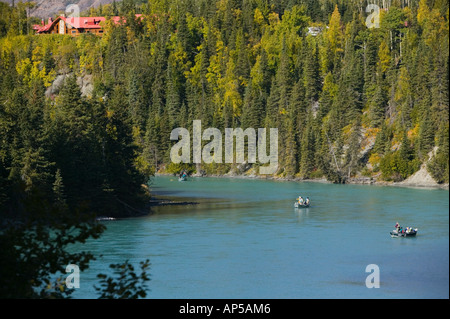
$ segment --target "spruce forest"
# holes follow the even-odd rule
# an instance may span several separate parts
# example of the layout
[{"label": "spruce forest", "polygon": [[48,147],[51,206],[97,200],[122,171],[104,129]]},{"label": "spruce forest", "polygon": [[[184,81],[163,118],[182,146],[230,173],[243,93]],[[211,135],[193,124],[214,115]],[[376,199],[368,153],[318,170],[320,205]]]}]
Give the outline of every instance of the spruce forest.
[{"label": "spruce forest", "polygon": [[[0,211],[15,215],[47,205],[70,211],[91,211],[115,216],[136,214],[148,199],[147,181],[155,172],[178,173],[183,169],[200,174],[249,174],[256,171],[258,164],[247,166],[232,164],[175,164],[170,162],[170,132],[177,127],[192,129],[192,120],[202,120],[202,128],[279,128],[279,164],[276,177],[307,179],[324,178],[337,184],[358,176],[370,177],[380,181],[403,181],[424,165],[437,183],[449,183],[449,4],[447,0],[242,0],[161,0],[143,1],[123,0],[89,10],[84,16],[122,16],[126,21],[122,25],[105,20],[103,37],[87,34],[74,37],[67,35],[34,35],[31,26],[41,20],[27,15],[29,3],[17,2],[14,7],[0,1]],[[379,23],[374,27],[367,26],[372,11],[365,12],[369,3],[379,6]]]}]

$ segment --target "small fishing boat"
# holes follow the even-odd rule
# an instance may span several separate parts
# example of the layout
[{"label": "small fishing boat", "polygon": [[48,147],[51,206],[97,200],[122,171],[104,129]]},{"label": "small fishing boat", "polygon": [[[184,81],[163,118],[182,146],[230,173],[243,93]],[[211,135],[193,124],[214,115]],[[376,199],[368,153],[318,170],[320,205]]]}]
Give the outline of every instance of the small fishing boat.
[{"label": "small fishing boat", "polygon": [[310,201],[308,197],[307,196],[305,200],[302,196],[299,196],[294,203],[294,207],[297,208],[308,208],[310,205]]},{"label": "small fishing boat", "polygon": [[409,227],[408,229],[399,231],[396,229],[390,232],[391,237],[413,237],[417,235],[418,229]]}]

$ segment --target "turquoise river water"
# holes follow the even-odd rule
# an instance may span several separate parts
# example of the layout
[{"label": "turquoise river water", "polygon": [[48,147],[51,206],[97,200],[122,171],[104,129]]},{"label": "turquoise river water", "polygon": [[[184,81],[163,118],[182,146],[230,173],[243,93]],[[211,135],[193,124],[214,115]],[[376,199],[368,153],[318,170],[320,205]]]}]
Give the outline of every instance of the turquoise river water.
[{"label": "turquoise river water", "polygon": [[[97,273],[109,273],[108,264],[128,261],[136,265],[147,258],[151,261],[148,298],[163,299],[237,299],[370,298],[449,298],[449,191],[439,189],[422,189],[360,185],[337,185],[322,183],[222,178],[193,178],[183,183],[173,177],[157,176],[152,180],[152,190],[155,195],[172,197],[178,200],[195,201],[198,205],[154,207],[152,214],[144,217],[104,222],[108,229],[99,239],[90,241],[79,248],[100,256],[80,276],[80,287],[73,293],[73,298],[97,298],[94,284],[98,285]],[[404,226],[413,226],[420,229],[416,238],[391,238],[389,234],[397,221]],[[379,288],[366,288],[366,278],[372,274],[366,271],[366,265],[377,264],[379,271]],[[293,208],[294,199],[300,194],[311,198],[311,208],[298,209]]]}]

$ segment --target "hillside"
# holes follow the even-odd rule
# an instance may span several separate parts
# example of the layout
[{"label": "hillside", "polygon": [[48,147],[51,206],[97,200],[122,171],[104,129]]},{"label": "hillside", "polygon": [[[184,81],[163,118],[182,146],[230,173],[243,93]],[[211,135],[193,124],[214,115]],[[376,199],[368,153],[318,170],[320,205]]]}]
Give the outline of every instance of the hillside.
[{"label": "hillside", "polygon": [[[141,187],[153,172],[178,173],[185,170],[193,174],[262,174],[260,168],[266,165],[268,154],[261,154],[249,164],[222,158],[223,154],[203,137],[202,163],[191,156],[185,163],[174,162],[171,151],[177,142],[171,139],[171,132],[178,127],[193,133],[195,121],[201,121],[201,129],[215,128],[223,135],[226,129],[278,129],[277,169],[273,177],[291,179],[324,179],[337,183],[346,183],[353,179],[392,183],[430,183],[447,184],[449,180],[449,40],[448,1],[395,1],[381,12],[379,28],[367,28],[366,13],[359,0],[236,1],[174,0],[156,0],[147,2],[128,0],[116,5],[117,14],[129,17],[137,13],[143,14],[140,20],[127,19],[124,24],[105,24],[102,37],[87,33],[76,37],[56,35],[36,36],[28,29],[32,25],[23,11],[0,5],[0,43],[0,207],[14,207],[20,199],[39,191],[51,202],[63,203],[73,208],[81,203],[99,211],[134,213],[145,196]],[[97,15],[112,8],[106,7],[91,13]]]}]

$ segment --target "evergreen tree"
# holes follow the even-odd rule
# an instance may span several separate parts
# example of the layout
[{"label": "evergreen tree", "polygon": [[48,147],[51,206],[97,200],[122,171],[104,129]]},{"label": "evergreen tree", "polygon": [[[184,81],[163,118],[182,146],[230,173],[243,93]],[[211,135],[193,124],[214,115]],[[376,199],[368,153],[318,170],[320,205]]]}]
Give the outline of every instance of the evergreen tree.
[{"label": "evergreen tree", "polygon": [[382,83],[380,81],[376,88],[370,104],[370,110],[369,108],[370,114],[371,124],[373,127],[377,127],[384,121],[386,105],[387,104],[387,100]]},{"label": "evergreen tree", "polygon": [[390,132],[386,124],[383,121],[380,131],[376,136],[375,143],[373,149],[374,152],[380,155],[383,155],[390,151]]},{"label": "evergreen tree", "polygon": [[430,117],[430,112],[426,111],[422,120],[420,123],[420,126],[418,140],[418,153],[420,157],[424,159],[428,159],[428,152],[433,148],[434,144],[434,139],[435,131],[433,123]]},{"label": "evergreen tree", "polygon": [[139,80],[137,73],[133,69],[129,74],[127,86],[128,103],[129,115],[133,126],[138,127],[140,130],[145,131],[146,113],[146,107],[144,90]]},{"label": "evergreen tree", "polygon": [[55,176],[55,180],[53,184],[53,192],[56,204],[61,207],[65,207],[66,205],[66,197],[64,189],[63,179],[62,178],[60,169],[57,169],[56,172]]},{"label": "evergreen tree", "polygon": [[313,120],[312,114],[313,113],[309,112],[307,117],[308,119],[306,127],[303,133],[301,141],[300,166],[300,175],[304,178],[309,178],[312,172],[315,167],[315,162],[316,162],[314,157],[315,153],[315,138],[313,128],[313,123],[312,125]]},{"label": "evergreen tree", "polygon": [[[319,50],[317,42],[314,48],[308,48],[304,58],[306,58],[305,65],[305,72],[304,70],[305,78],[305,97],[309,104],[310,105],[318,100],[319,94],[321,90],[321,81],[319,73]],[[308,45],[312,47],[312,44]]]},{"label": "evergreen tree", "polygon": [[439,129],[437,133],[438,144],[438,148],[435,155],[428,164],[427,167],[428,170],[435,180],[439,183],[449,183],[449,127],[448,123],[443,123]]}]

